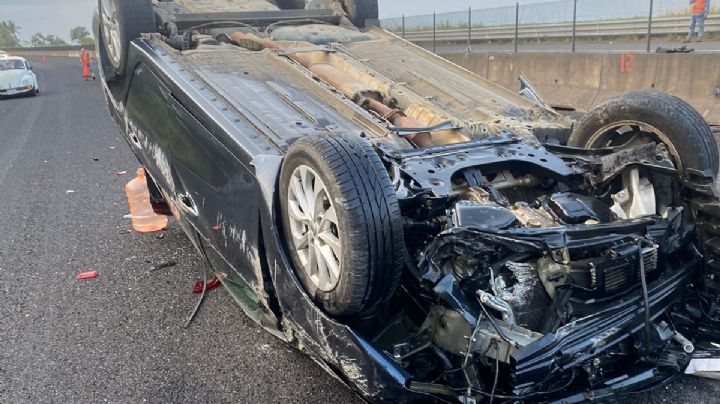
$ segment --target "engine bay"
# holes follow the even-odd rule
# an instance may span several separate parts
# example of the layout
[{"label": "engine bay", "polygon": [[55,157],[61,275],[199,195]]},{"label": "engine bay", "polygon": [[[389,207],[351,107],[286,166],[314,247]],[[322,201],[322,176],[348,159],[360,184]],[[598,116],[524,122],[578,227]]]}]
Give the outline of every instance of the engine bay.
[{"label": "engine bay", "polygon": [[[511,399],[548,400],[573,385],[588,385],[592,389],[616,389],[612,384],[629,377],[627,369],[642,368],[652,363],[661,368],[643,376],[648,384],[666,369],[683,370],[694,348],[689,339],[693,314],[673,306],[700,273],[704,256],[696,247],[696,231],[690,207],[683,199],[687,184],[679,176],[672,158],[663,145],[653,143],[617,148],[579,150],[556,145],[520,145],[509,135],[504,142],[498,139],[470,146],[428,149],[424,153],[380,151],[391,168],[406,223],[406,242],[414,268],[404,285],[424,298],[410,330],[400,332],[408,338],[387,347],[390,353],[420,379],[413,386],[419,390]],[[378,341],[398,332],[397,322],[384,330]]]}]

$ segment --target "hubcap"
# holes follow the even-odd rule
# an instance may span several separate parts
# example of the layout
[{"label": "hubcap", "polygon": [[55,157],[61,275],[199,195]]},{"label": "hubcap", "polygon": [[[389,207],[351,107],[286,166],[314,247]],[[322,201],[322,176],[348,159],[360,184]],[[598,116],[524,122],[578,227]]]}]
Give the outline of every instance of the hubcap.
[{"label": "hubcap", "polygon": [[102,0],[101,14],[103,34],[104,41],[108,52],[108,56],[113,63],[114,66],[118,66],[120,62],[122,49],[121,44],[120,28],[117,16],[117,9],[114,1],[110,0]]},{"label": "hubcap", "polygon": [[293,171],[288,188],[288,203],[289,225],[292,234],[294,247],[300,259],[303,271],[315,286],[319,289],[326,292],[332,291],[338,284],[342,268],[341,247],[341,237],[339,233],[338,220],[336,211],[327,189],[321,179],[313,169],[305,165],[301,165]]}]

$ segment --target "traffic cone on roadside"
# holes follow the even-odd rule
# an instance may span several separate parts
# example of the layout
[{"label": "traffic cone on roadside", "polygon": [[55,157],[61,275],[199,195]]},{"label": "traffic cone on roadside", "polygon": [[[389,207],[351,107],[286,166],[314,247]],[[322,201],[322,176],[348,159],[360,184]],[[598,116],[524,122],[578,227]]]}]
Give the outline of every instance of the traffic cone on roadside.
[{"label": "traffic cone on roadside", "polygon": [[138,168],[136,177],[127,183],[125,190],[128,201],[131,217],[132,225],[135,231],[144,233],[160,231],[167,228],[168,222],[167,216],[155,214],[150,201],[150,196],[145,175],[145,170],[142,168]]}]

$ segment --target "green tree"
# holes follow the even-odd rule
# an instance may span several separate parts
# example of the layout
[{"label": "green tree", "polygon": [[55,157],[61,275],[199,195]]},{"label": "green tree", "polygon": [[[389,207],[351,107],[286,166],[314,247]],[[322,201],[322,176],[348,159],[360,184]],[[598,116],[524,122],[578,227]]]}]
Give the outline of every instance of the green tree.
[{"label": "green tree", "polygon": [[69,44],[60,37],[51,34],[49,35],[45,35],[41,33],[36,33],[31,37],[30,42],[31,46],[35,47],[52,46],[66,46]]},{"label": "green tree", "polygon": [[86,27],[78,26],[71,29],[70,34],[71,41],[81,45],[85,45],[95,43],[90,33]]},{"label": "green tree", "polygon": [[22,46],[19,35],[21,27],[17,26],[15,22],[11,20],[7,20],[5,21],[0,21],[0,48],[7,48],[20,47]]}]

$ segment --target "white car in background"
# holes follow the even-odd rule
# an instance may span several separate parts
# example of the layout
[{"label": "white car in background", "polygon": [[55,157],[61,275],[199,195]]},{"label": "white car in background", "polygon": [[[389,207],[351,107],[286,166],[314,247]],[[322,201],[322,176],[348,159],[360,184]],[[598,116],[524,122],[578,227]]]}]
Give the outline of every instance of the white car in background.
[{"label": "white car in background", "polygon": [[33,96],[39,93],[39,88],[36,76],[32,70],[32,68],[25,58],[19,57],[7,57],[5,58],[0,58],[0,98],[8,96],[27,94]]}]

